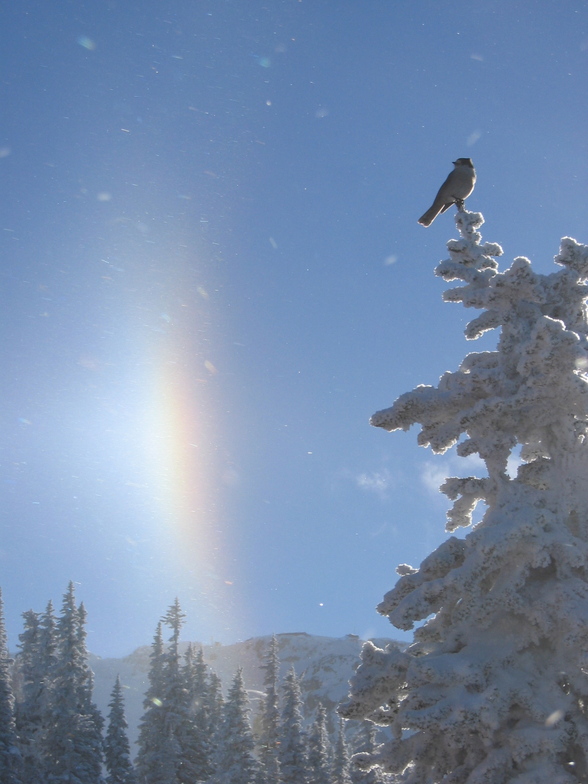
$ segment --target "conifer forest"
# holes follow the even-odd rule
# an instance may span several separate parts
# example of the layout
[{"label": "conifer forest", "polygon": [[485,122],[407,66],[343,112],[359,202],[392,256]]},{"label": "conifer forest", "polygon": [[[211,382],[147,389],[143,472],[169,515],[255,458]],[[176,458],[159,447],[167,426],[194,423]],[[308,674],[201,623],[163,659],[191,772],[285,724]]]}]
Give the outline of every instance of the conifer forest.
[{"label": "conifer forest", "polygon": [[272,638],[264,658],[264,689],[254,714],[240,668],[226,688],[205,661],[202,650],[190,644],[181,654],[179,644],[184,615],[177,599],[157,625],[150,653],[149,686],[145,694],[136,756],[132,755],[125,712],[124,685],[118,676],[113,684],[107,715],[102,715],[93,699],[93,674],[89,666],[86,642],[86,610],[76,601],[73,583],[69,584],[58,612],[50,601],[43,612],[25,611],[16,655],[9,654],[2,605],[0,601],[0,784],[43,784],[55,781],[70,784],[193,784],[200,782],[242,784],[270,782],[327,784],[384,781],[385,774],[352,770],[350,758],[355,751],[370,753],[375,747],[374,725],[368,722],[349,722],[357,725],[351,746],[342,720],[319,705],[314,716],[304,715],[298,676],[293,667],[280,682],[277,637]]}]

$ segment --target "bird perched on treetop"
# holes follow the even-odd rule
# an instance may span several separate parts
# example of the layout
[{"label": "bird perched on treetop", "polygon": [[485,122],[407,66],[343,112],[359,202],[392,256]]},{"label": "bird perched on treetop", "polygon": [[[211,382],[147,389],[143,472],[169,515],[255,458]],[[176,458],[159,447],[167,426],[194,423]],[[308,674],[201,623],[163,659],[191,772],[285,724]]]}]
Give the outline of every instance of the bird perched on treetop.
[{"label": "bird perched on treetop", "polygon": [[461,208],[465,200],[473,191],[476,180],[476,174],[471,158],[459,158],[454,162],[454,168],[440,188],[431,207],[417,220],[421,225],[428,227],[438,215],[448,209],[453,204],[457,204]]}]

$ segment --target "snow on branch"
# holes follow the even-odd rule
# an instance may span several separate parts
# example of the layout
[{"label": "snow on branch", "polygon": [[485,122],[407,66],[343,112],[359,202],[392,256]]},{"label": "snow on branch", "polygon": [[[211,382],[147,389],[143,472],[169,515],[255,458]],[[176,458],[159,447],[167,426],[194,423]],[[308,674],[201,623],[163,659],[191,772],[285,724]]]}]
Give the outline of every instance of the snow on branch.
[{"label": "snow on branch", "polygon": [[[501,329],[497,351],[467,354],[457,371],[444,373],[437,387],[421,386],[400,396],[393,405],[374,414],[370,424],[390,431],[405,430],[418,423],[422,427],[417,442],[440,454],[458,443],[458,455],[465,456],[477,453],[486,462],[490,478],[494,481],[504,478],[508,459],[516,444],[542,443],[544,455],[555,447],[548,432],[571,417],[583,432],[588,418],[588,388],[585,371],[588,366],[585,301],[588,291],[585,280],[588,276],[588,249],[565,237],[555,261],[566,269],[549,275],[535,274],[528,259],[519,256],[505,272],[499,272],[495,258],[503,253],[496,243],[482,243],[478,229],[483,221],[481,214],[464,211],[457,214],[456,222],[462,238],[448,242],[450,258],[437,266],[436,274],[447,281],[462,280],[465,285],[447,290],[443,299],[484,311],[466,326],[466,339],[476,339],[490,329]],[[461,499],[449,513],[450,525],[467,525],[469,500]]]},{"label": "snow on branch", "polygon": [[[478,454],[486,464],[487,477],[447,478],[441,489],[453,503],[446,526],[448,532],[471,525],[473,508],[482,501],[487,508],[483,517],[462,539],[452,535],[416,568],[403,563],[397,570],[400,579],[377,608],[399,629],[415,629],[413,642],[404,652],[367,643],[341,714],[349,718],[366,718],[389,729],[390,739],[371,753],[360,754],[356,761],[364,771],[376,765],[405,784],[562,784],[588,780],[588,413],[588,322],[585,303],[588,295],[588,247],[565,237],[554,262],[563,268],[545,276],[534,271],[529,260],[520,256],[502,273],[498,268],[499,245],[481,242],[482,215],[460,210],[455,217],[461,239],[448,242],[449,259],[439,264],[435,273],[446,281],[463,283],[446,291],[443,299],[482,311],[464,330],[469,341],[492,329],[500,330],[496,350],[468,354],[456,371],[444,373],[437,386],[419,386],[373,416],[370,423],[392,432],[420,425],[418,443],[440,454],[454,445],[459,456]],[[518,445],[521,463],[515,478],[507,475],[507,460]]]}]

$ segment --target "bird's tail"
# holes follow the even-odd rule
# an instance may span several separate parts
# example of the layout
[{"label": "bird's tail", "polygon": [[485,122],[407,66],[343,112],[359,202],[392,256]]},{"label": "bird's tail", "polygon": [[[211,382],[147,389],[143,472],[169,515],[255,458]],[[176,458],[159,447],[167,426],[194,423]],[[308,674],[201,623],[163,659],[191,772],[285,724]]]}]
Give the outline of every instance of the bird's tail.
[{"label": "bird's tail", "polygon": [[434,204],[419,218],[418,223],[426,227],[430,226],[431,224],[440,213],[443,209],[443,205],[437,207],[437,204]]}]

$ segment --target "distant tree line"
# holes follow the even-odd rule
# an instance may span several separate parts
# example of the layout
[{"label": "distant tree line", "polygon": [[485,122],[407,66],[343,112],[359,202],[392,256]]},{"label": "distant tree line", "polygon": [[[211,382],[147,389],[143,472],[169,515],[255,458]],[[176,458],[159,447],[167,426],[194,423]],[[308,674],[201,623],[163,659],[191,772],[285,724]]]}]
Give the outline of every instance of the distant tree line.
[{"label": "distant tree line", "polygon": [[[15,658],[9,656],[2,601],[0,595],[0,784],[230,784],[376,784],[385,780],[379,770],[359,771],[350,765],[350,751],[341,719],[337,719],[336,741],[332,742],[327,728],[329,716],[321,704],[314,717],[304,718],[299,680],[293,667],[280,684],[278,646],[274,635],[264,658],[264,691],[253,730],[249,700],[240,668],[223,698],[220,680],[205,662],[202,651],[190,645],[182,656],[179,643],[184,616],[177,599],[158,624],[150,653],[149,681],[139,733],[137,758],[132,762],[124,709],[123,687],[118,676],[113,686],[106,722],[92,699],[93,683],[86,644],[86,614],[83,604],[76,605],[73,583],[69,584],[58,615],[50,602],[43,613],[23,612],[24,625]],[[374,725],[365,721],[356,734],[353,752],[372,752],[375,746]],[[163,637],[163,627],[172,631],[167,643]]]}]

